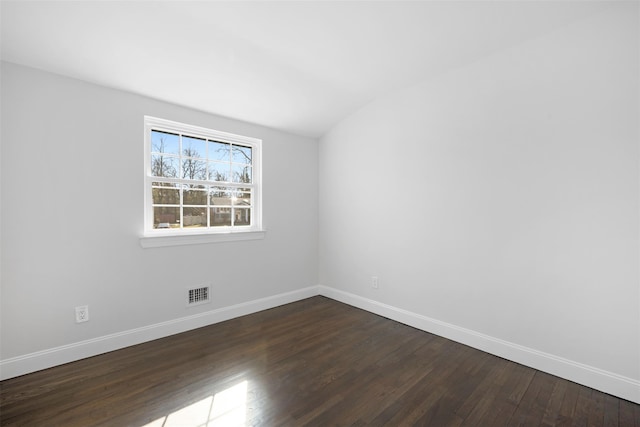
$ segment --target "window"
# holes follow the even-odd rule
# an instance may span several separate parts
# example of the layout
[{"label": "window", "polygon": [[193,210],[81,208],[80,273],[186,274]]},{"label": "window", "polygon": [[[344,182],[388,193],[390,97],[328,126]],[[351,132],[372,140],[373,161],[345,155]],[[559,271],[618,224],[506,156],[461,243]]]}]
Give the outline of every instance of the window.
[{"label": "window", "polygon": [[261,231],[261,193],[260,178],[261,140],[193,126],[146,116],[145,124],[145,236],[166,236]]}]

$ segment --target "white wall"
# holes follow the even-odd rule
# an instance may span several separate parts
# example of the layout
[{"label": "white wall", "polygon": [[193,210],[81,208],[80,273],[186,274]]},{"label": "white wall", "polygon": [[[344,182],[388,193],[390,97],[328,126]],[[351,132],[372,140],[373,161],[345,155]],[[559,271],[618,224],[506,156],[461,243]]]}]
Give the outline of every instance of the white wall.
[{"label": "white wall", "polygon": [[[376,100],[342,122],[320,141],[320,283],[368,307],[388,307],[448,325],[450,331],[465,330],[489,340],[628,382],[634,395],[624,396],[640,401],[640,348],[639,241],[639,60],[638,3],[613,4],[609,11],[488,57],[436,79]],[[380,277],[380,290],[370,288],[373,275]]]},{"label": "white wall", "polygon": [[[2,253],[1,357],[2,361],[152,325],[277,295],[297,292],[317,284],[317,228],[318,202],[317,141],[207,114],[146,98],[3,62],[2,67],[2,176]],[[267,232],[264,240],[141,249],[138,239],[143,229],[143,114],[263,139],[263,220]],[[185,305],[186,287],[211,282],[213,303],[187,309]],[[74,306],[89,304],[91,321],[75,324]]]}]

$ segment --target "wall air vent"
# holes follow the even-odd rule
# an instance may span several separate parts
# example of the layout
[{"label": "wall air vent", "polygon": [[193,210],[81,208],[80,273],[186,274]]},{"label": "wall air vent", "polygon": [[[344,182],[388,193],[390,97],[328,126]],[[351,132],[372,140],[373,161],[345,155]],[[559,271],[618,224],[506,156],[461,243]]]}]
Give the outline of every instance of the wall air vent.
[{"label": "wall air vent", "polygon": [[187,291],[187,306],[192,306],[206,303],[210,302],[210,285],[205,285],[207,286],[203,286],[195,288],[189,288]]}]

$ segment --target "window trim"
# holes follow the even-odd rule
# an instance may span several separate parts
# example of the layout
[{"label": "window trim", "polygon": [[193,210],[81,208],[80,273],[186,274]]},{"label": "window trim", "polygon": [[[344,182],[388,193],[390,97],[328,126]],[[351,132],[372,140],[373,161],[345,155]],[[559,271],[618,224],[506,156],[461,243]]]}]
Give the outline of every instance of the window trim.
[{"label": "window trim", "polygon": [[170,246],[174,246],[198,244],[214,243],[251,240],[259,240],[265,238],[266,230],[258,231],[221,232],[215,233],[188,233],[145,236],[139,237],[140,245],[144,248],[152,248]]},{"label": "window trim", "polygon": [[[262,225],[262,140],[254,138],[144,115],[144,227],[140,242],[143,247],[151,247],[246,240],[263,239],[265,232]],[[206,138],[228,143],[248,146],[252,146],[252,222],[250,226],[225,227],[220,229],[210,227],[205,229],[193,228],[174,230],[158,230],[153,228],[152,183],[156,177],[151,176],[151,130],[171,132],[201,138]],[[219,185],[224,186],[224,182]]]}]

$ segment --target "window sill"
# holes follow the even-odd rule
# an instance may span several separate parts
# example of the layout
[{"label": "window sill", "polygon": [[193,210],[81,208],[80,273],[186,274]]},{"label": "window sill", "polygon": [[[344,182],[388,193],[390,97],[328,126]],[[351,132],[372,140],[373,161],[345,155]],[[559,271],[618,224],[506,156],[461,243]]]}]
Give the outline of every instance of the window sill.
[{"label": "window sill", "polygon": [[253,240],[259,240],[264,239],[266,231],[261,229],[260,231],[240,231],[223,233],[179,234],[166,234],[148,235],[140,237],[140,245],[144,248],[152,248],[170,246],[187,245],[213,243]]}]

